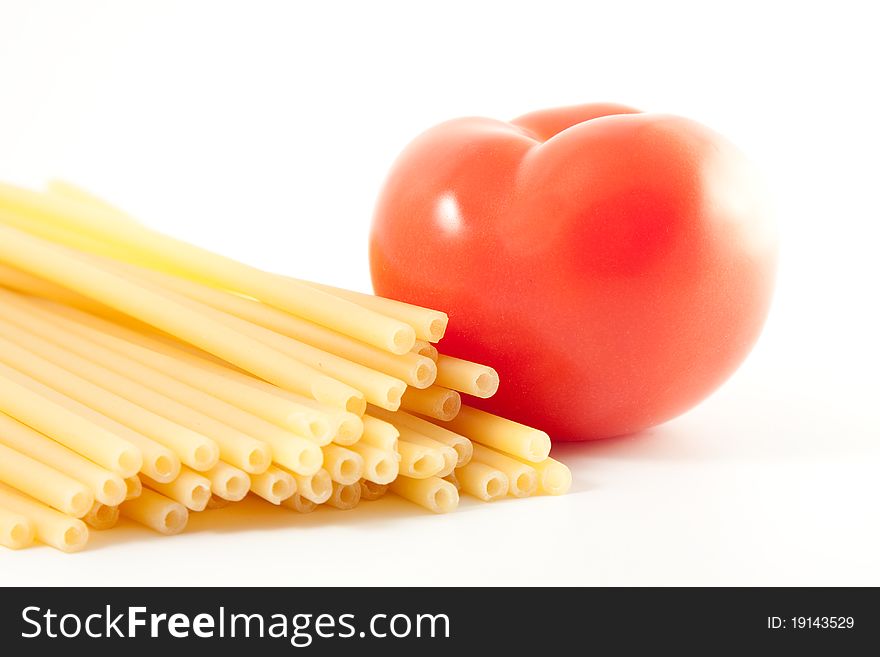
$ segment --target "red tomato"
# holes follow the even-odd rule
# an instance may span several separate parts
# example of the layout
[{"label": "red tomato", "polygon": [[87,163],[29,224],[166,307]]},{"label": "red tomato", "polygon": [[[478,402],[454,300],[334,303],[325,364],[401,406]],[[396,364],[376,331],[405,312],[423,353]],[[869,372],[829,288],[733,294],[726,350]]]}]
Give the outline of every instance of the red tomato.
[{"label": "red tomato", "polygon": [[503,382],[496,398],[467,402],[548,431],[557,440],[594,439],[635,432],[677,416],[699,402],[731,375],[757,339],[771,300],[777,248],[763,190],[746,158],[724,138],[696,122],[676,116],[646,113],[616,105],[588,105],[535,112],[508,123],[479,117],[454,120],[430,129],[410,144],[394,164],[379,200],[371,235],[371,270],[377,294],[448,311],[451,325],[441,347],[444,352],[495,366]]}]

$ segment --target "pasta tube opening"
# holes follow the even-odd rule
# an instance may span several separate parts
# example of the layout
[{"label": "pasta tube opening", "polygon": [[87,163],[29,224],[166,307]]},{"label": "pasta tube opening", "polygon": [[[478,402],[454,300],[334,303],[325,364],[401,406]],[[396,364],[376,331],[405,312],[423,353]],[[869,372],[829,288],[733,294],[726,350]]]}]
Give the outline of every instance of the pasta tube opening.
[{"label": "pasta tube opening", "polygon": [[283,501],[282,506],[300,513],[310,513],[317,508],[317,504],[298,493],[295,494]]},{"label": "pasta tube opening", "polygon": [[333,491],[325,504],[341,510],[349,510],[357,506],[361,498],[361,487],[358,481],[350,484],[341,484],[337,482],[333,482]]},{"label": "pasta tube opening", "polygon": [[435,513],[445,513],[453,511],[458,506],[459,498],[457,489],[449,482],[437,477],[432,477],[424,479],[414,479],[407,477],[400,477],[389,486],[390,490],[400,496]]},{"label": "pasta tube opening", "polygon": [[399,468],[397,457],[394,452],[382,450],[367,444],[358,443],[349,447],[363,458],[364,464],[363,479],[379,484],[388,484],[398,476]]},{"label": "pasta tube opening", "polygon": [[484,501],[491,501],[508,494],[509,488],[509,481],[505,473],[484,463],[473,461],[464,467],[457,469],[455,473],[462,490],[466,493]]},{"label": "pasta tube opening", "polygon": [[266,471],[260,474],[251,476],[251,491],[258,496],[275,505],[279,505],[297,491],[297,484],[292,475],[274,466],[270,466]]},{"label": "pasta tube opening", "polygon": [[35,529],[33,524],[26,516],[12,511],[0,506],[0,544],[12,549],[20,549],[28,546],[33,543],[35,536]]},{"label": "pasta tube opening", "polygon": [[120,507],[120,514],[148,527],[161,534],[170,535],[180,533],[185,527],[188,521],[189,515],[185,506],[151,489],[144,489],[141,495],[135,499],[124,502]]},{"label": "pasta tube opening", "polygon": [[124,480],[125,488],[125,496],[124,501],[132,500],[138,497],[142,494],[142,484],[141,480],[137,475],[132,477],[129,477]]},{"label": "pasta tube opening", "polygon": [[364,470],[364,459],[358,453],[346,448],[331,444],[323,448],[324,452],[324,462],[323,466],[329,473],[333,481],[343,485],[353,484],[362,477]]},{"label": "pasta tube opening", "polygon": [[461,406],[461,398],[458,392],[435,385],[425,389],[408,388],[401,401],[401,408],[412,413],[416,413],[433,418],[446,421],[451,420],[457,416]]},{"label": "pasta tube opening", "polygon": [[212,494],[228,501],[239,501],[247,495],[251,485],[251,480],[247,473],[224,462],[219,462],[215,467],[203,474],[210,481]]},{"label": "pasta tube opening", "polygon": [[120,514],[118,506],[109,506],[96,502],[87,514],[83,518],[84,522],[92,528],[101,531],[113,528],[117,524]]},{"label": "pasta tube opening", "polygon": [[361,485],[361,499],[367,501],[374,501],[379,499],[385,495],[388,490],[388,484],[378,484],[363,478],[360,483]]},{"label": "pasta tube opening", "polygon": [[188,469],[184,469],[174,481],[167,483],[160,483],[145,477],[143,482],[145,486],[183,505],[193,511],[204,511],[211,495],[211,482],[207,477]]},{"label": "pasta tube opening", "polygon": [[481,398],[488,398],[496,394],[500,381],[497,373],[492,367],[441,354],[437,361],[437,385],[449,388]]}]

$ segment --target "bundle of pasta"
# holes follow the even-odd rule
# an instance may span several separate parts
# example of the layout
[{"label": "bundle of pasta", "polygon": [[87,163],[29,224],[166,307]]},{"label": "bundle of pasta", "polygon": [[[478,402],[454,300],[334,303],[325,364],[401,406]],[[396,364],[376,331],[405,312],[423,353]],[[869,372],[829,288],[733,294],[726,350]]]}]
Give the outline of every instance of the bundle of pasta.
[{"label": "bundle of pasta", "polygon": [[89,530],[113,528],[121,515],[167,535],[182,532],[191,513],[220,508],[251,495],[301,513],[324,506],[348,510],[390,492],[433,511],[446,512],[457,508],[460,490],[480,500],[564,493],[572,481],[567,467],[549,457],[550,439],[541,431],[462,405],[461,393],[486,399],[499,388],[494,369],[437,352],[449,318],[442,312],[268,273],[154,232],[108,204],[66,183],[52,183],[45,193],[0,184],[0,544],[18,548],[37,540],[68,552],[85,546]]}]

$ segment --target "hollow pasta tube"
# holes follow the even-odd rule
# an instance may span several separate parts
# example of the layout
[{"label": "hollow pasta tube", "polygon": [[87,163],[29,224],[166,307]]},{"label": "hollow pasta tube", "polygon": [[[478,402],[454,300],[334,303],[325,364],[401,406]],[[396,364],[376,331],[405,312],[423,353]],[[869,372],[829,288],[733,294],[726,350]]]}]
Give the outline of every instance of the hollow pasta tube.
[{"label": "hollow pasta tube", "polygon": [[393,413],[380,409],[371,408],[371,414],[397,426],[410,428],[424,435],[455,449],[458,455],[458,461],[456,467],[462,467],[472,459],[473,448],[471,440],[459,434],[426,419],[401,411]]},{"label": "hollow pasta tube", "polygon": [[211,469],[201,474],[210,481],[211,491],[213,495],[232,502],[240,501],[246,496],[251,486],[251,481],[249,476],[246,472],[227,463],[221,461]]},{"label": "hollow pasta tube", "polygon": [[[184,345],[172,345],[125,328],[68,308],[46,304],[42,306],[54,315],[73,320],[92,329],[105,332],[120,340],[136,344],[141,350],[137,355],[129,350],[124,353],[148,365],[157,363],[156,355],[160,354],[167,357],[163,362],[167,374],[175,375],[174,362],[178,365],[178,375],[182,379],[195,370],[212,378],[214,387],[206,391],[234,404],[238,404],[237,399],[246,400],[251,392],[260,395],[268,405],[272,399],[281,403],[289,402],[297,409],[315,413],[321,424],[314,425],[314,417],[308,420],[314,442],[320,446],[329,443],[331,439],[340,444],[350,444],[357,441],[362,435],[363,425],[361,418],[354,413],[330,407],[315,400],[303,397],[241,372],[194,354],[183,349]],[[188,381],[195,387],[199,387],[192,376]],[[118,340],[107,345],[115,348],[119,347]],[[227,390],[223,383],[233,384],[234,388]],[[286,424],[279,420],[277,424]]]},{"label": "hollow pasta tube", "polygon": [[387,316],[395,318],[412,326],[415,330],[415,335],[419,339],[434,343],[439,342],[445,334],[449,319],[446,313],[387,298],[352,291],[312,282],[300,281],[305,284]]},{"label": "hollow pasta tube", "polygon": [[36,429],[98,464],[124,477],[132,475],[139,471],[143,463],[141,453],[135,446],[71,411],[57,400],[55,391],[5,365],[0,362],[0,411]]},{"label": "hollow pasta tube", "polygon": [[[116,436],[116,440],[123,440],[119,435],[102,427],[104,421],[93,416],[94,411],[134,430],[135,434],[124,434],[125,443],[137,449],[143,467],[143,451],[148,450],[152,470],[159,472],[176,469],[175,465],[161,445],[165,446],[183,462],[193,467],[212,467],[220,454],[216,442],[202,434],[175,422],[154,410],[175,407],[176,402],[150,391],[143,395],[144,388],[137,383],[108,371],[62,348],[0,320],[0,359],[74,403],[55,400],[97,427],[101,427],[103,433]],[[137,401],[149,403],[154,408],[146,408]]]},{"label": "hollow pasta tube", "polygon": [[298,493],[294,493],[292,496],[281,502],[281,506],[302,513],[310,513],[317,508],[317,504]]},{"label": "hollow pasta tube", "polygon": [[71,308],[22,299],[57,324],[61,324],[67,330],[108,348],[131,359],[150,366],[187,384],[290,430],[311,438],[320,444],[325,444],[332,439],[329,413],[337,413],[336,409],[323,409],[296,401],[295,394],[281,397],[210,370],[203,359],[180,348],[176,348],[134,330]]},{"label": "hollow pasta tube", "polygon": [[97,501],[83,518],[83,521],[90,527],[97,530],[107,530],[113,528],[118,522],[120,514],[119,507],[105,505]]},{"label": "hollow pasta tube", "polygon": [[549,437],[545,432],[468,406],[463,406],[454,420],[441,424],[444,426],[467,437],[473,441],[533,463],[541,462],[548,457],[551,445]]},{"label": "hollow pasta tube", "polygon": [[449,356],[440,353],[437,362],[437,370],[436,385],[452,389],[481,398],[489,398],[497,392],[500,380],[496,371],[488,366]]},{"label": "hollow pasta tube", "polygon": [[388,484],[398,476],[399,470],[398,458],[395,452],[388,451],[379,449],[370,445],[359,442],[347,448],[362,456],[364,463],[362,478],[377,484]]},{"label": "hollow pasta tube", "polygon": [[364,469],[364,460],[362,456],[348,448],[331,444],[322,448],[324,453],[324,459],[323,468],[327,470],[332,480],[343,485],[353,484],[363,477]]},{"label": "hollow pasta tube", "polygon": [[10,290],[40,298],[92,313],[99,314],[105,311],[106,307],[85,296],[81,295],[55,283],[51,282],[7,264],[0,262],[0,285]]},{"label": "hollow pasta tube", "polygon": [[143,486],[141,480],[138,476],[133,476],[125,479],[124,481],[126,488],[125,502],[126,501],[139,497],[142,493]]},{"label": "hollow pasta tube", "polygon": [[144,486],[182,504],[188,509],[194,511],[204,511],[211,495],[211,483],[209,479],[185,467],[174,481],[167,483],[159,483],[146,477],[142,479]]},{"label": "hollow pasta tube", "polygon": [[438,477],[432,477],[424,479],[414,479],[407,477],[400,477],[388,486],[392,493],[436,513],[445,513],[453,511],[457,508],[459,501],[459,494],[454,485]]},{"label": "hollow pasta tube", "polygon": [[439,355],[437,348],[432,344],[424,340],[417,340],[413,348],[413,353],[429,358],[436,363]]},{"label": "hollow pasta tube", "polygon": [[451,447],[422,434],[408,427],[400,427],[400,440],[411,444],[420,445],[427,448],[438,451],[442,456],[444,460],[444,465],[440,472],[435,475],[442,478],[451,474],[457,466],[458,460],[458,453]]},{"label": "hollow pasta tube", "polygon": [[[0,320],[0,332],[39,357],[39,368],[34,364],[37,358],[16,360],[20,367],[31,367],[31,373],[41,378],[45,383],[60,387],[69,396],[92,394],[89,398],[104,406],[99,409],[121,422],[132,416],[153,420],[145,426],[164,428],[168,434],[176,430],[178,435],[186,435],[209,449],[216,443],[220,454],[224,459],[248,471],[262,471],[271,461],[270,451],[265,443],[175,399],[169,395],[158,392],[127,376],[122,375],[47,340],[19,329],[11,329],[9,324]],[[18,356],[19,352],[8,349],[3,358]],[[195,451],[189,458],[198,463],[198,455]],[[111,395],[117,398],[112,405],[107,400]],[[181,434],[179,427],[183,427],[190,433]],[[169,447],[174,445],[169,438]],[[119,407],[125,407],[124,414]]]},{"label": "hollow pasta tube", "polygon": [[444,470],[446,461],[442,452],[433,448],[400,440],[398,446],[398,451],[400,455],[399,470],[401,476],[422,479],[433,477]]},{"label": "hollow pasta tube", "polygon": [[[188,306],[201,313],[208,319],[228,327],[285,355],[299,363],[350,387],[351,391],[363,395],[367,401],[392,410],[396,410],[406,386],[405,382],[397,378],[304,343],[210,306],[176,291],[168,283],[169,276],[129,265],[118,263],[107,267],[118,268],[120,272],[159,291],[167,298],[181,305]],[[432,371],[436,370],[436,365],[432,365]]]},{"label": "hollow pasta tube", "polygon": [[332,493],[325,504],[341,510],[349,510],[357,506],[361,498],[361,487],[359,481],[349,484],[343,484],[334,481]]},{"label": "hollow pasta tube", "polygon": [[455,470],[451,474],[443,478],[446,482],[447,481],[452,484],[457,490],[461,491],[461,484],[457,477]]},{"label": "hollow pasta tube", "polygon": [[11,511],[0,505],[0,544],[11,549],[20,549],[28,546],[33,543],[35,536],[35,529],[34,525],[29,518],[22,514]]},{"label": "hollow pasta tube", "polygon": [[361,489],[361,499],[367,501],[374,501],[384,497],[384,496],[388,490],[388,484],[379,484],[363,479],[360,481]]},{"label": "hollow pasta tube", "polygon": [[303,497],[317,504],[322,504],[327,501],[332,493],[333,487],[333,483],[329,473],[323,468],[316,473],[310,476],[293,475],[297,485],[297,493]]},{"label": "hollow pasta tube", "polygon": [[509,493],[515,497],[527,497],[533,495],[538,490],[539,480],[538,474],[535,468],[519,460],[505,454],[479,444],[474,444],[474,461],[481,462],[503,472],[509,481]]},{"label": "hollow pasta tube", "polygon": [[126,490],[124,480],[119,475],[104,468],[37,431],[0,412],[0,443],[29,456],[89,486],[98,502],[110,506],[118,506],[124,499]]},{"label": "hollow pasta tube", "polygon": [[11,486],[45,504],[75,518],[82,518],[94,504],[94,493],[88,486],[41,462],[4,445],[0,445],[0,481]]},{"label": "hollow pasta tube", "polygon": [[78,364],[77,371],[91,371],[95,373],[93,381],[100,385],[108,380],[107,375],[98,368],[104,368],[117,376],[108,378],[111,382],[118,377],[125,377],[137,381],[140,385],[172,399],[269,445],[272,449],[272,459],[288,468],[308,474],[317,470],[321,465],[321,452],[319,447],[308,439],[293,434],[276,425],[161,372],[54,326],[44,319],[17,308],[10,308],[12,319],[42,338],[68,350],[98,367],[83,367],[82,361],[73,361]]},{"label": "hollow pasta tube", "polygon": [[181,339],[276,384],[311,395],[316,399],[345,408],[361,408],[364,403],[362,395],[350,387],[322,374],[282,353],[207,316],[201,310],[172,298],[142,281],[135,281],[93,258],[88,258],[66,247],[42,239],[0,223],[0,260],[65,286]]},{"label": "hollow pasta tube", "polygon": [[162,534],[171,535],[180,533],[186,526],[189,516],[187,508],[183,505],[155,491],[145,488],[139,497],[125,502],[119,507],[121,515],[137,522]]},{"label": "hollow pasta tube", "polygon": [[498,469],[478,461],[471,461],[470,463],[455,471],[455,475],[461,487],[462,491],[484,501],[491,501],[507,495],[509,491],[509,480],[505,473]]},{"label": "hollow pasta tube", "polygon": [[458,392],[435,385],[425,389],[408,388],[402,397],[400,408],[407,411],[446,421],[451,420],[456,417],[461,407],[461,398]]},{"label": "hollow pasta tube", "polygon": [[[438,369],[432,359],[413,352],[397,355],[282,311],[272,306],[228,292],[197,283],[193,281],[157,272],[151,274],[157,281],[179,293],[278,334],[348,360],[368,368],[388,375],[415,387],[424,388],[432,385]],[[358,388],[356,381],[349,381]],[[333,372],[327,371],[333,377]]]},{"label": "hollow pasta tube", "polygon": [[273,504],[278,505],[297,492],[296,481],[290,473],[271,465],[270,468],[263,473],[251,476],[251,491],[258,496]]},{"label": "hollow pasta tube", "polygon": [[49,223],[65,227],[72,237],[84,233],[113,244],[126,259],[205,282],[241,292],[292,313],[397,354],[410,350],[415,339],[413,327],[386,314],[382,314],[294,280],[265,272],[162,234],[130,221],[120,220],[118,213],[101,208],[87,207],[63,199],[7,185],[0,185],[0,207],[26,215],[37,222]]},{"label": "hollow pasta tube", "polygon": [[572,484],[572,475],[570,469],[564,464],[550,457],[538,463],[528,462],[528,465],[534,468],[538,475],[538,492],[542,494],[553,495],[561,495],[567,493]]},{"label": "hollow pasta tube", "polygon": [[26,517],[34,528],[36,539],[61,551],[70,552],[78,551],[86,545],[89,535],[88,528],[82,520],[72,518],[29,497],[4,484],[0,483],[0,506],[14,513]]},{"label": "hollow pasta tube", "polygon": [[379,419],[372,415],[365,414],[363,418],[364,431],[359,442],[372,446],[378,449],[396,453],[399,436],[399,432],[395,426],[389,422]]}]

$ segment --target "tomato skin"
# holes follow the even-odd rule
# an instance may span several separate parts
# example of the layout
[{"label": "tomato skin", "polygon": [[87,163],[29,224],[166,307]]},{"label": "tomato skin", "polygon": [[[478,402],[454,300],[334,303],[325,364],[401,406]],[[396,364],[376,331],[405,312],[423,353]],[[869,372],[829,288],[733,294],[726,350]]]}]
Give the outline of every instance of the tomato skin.
[{"label": "tomato skin", "polygon": [[440,351],[493,365],[501,375],[502,387],[493,399],[466,402],[545,430],[556,440],[588,440],[636,432],[675,417],[703,399],[732,374],[756,342],[770,305],[778,248],[763,188],[745,157],[724,138],[696,122],[676,116],[643,113],[618,105],[586,105],[532,113],[510,123],[477,118],[456,119],[428,130],[411,143],[394,164],[378,202],[371,235],[370,258],[375,293],[447,311],[451,321]]}]

